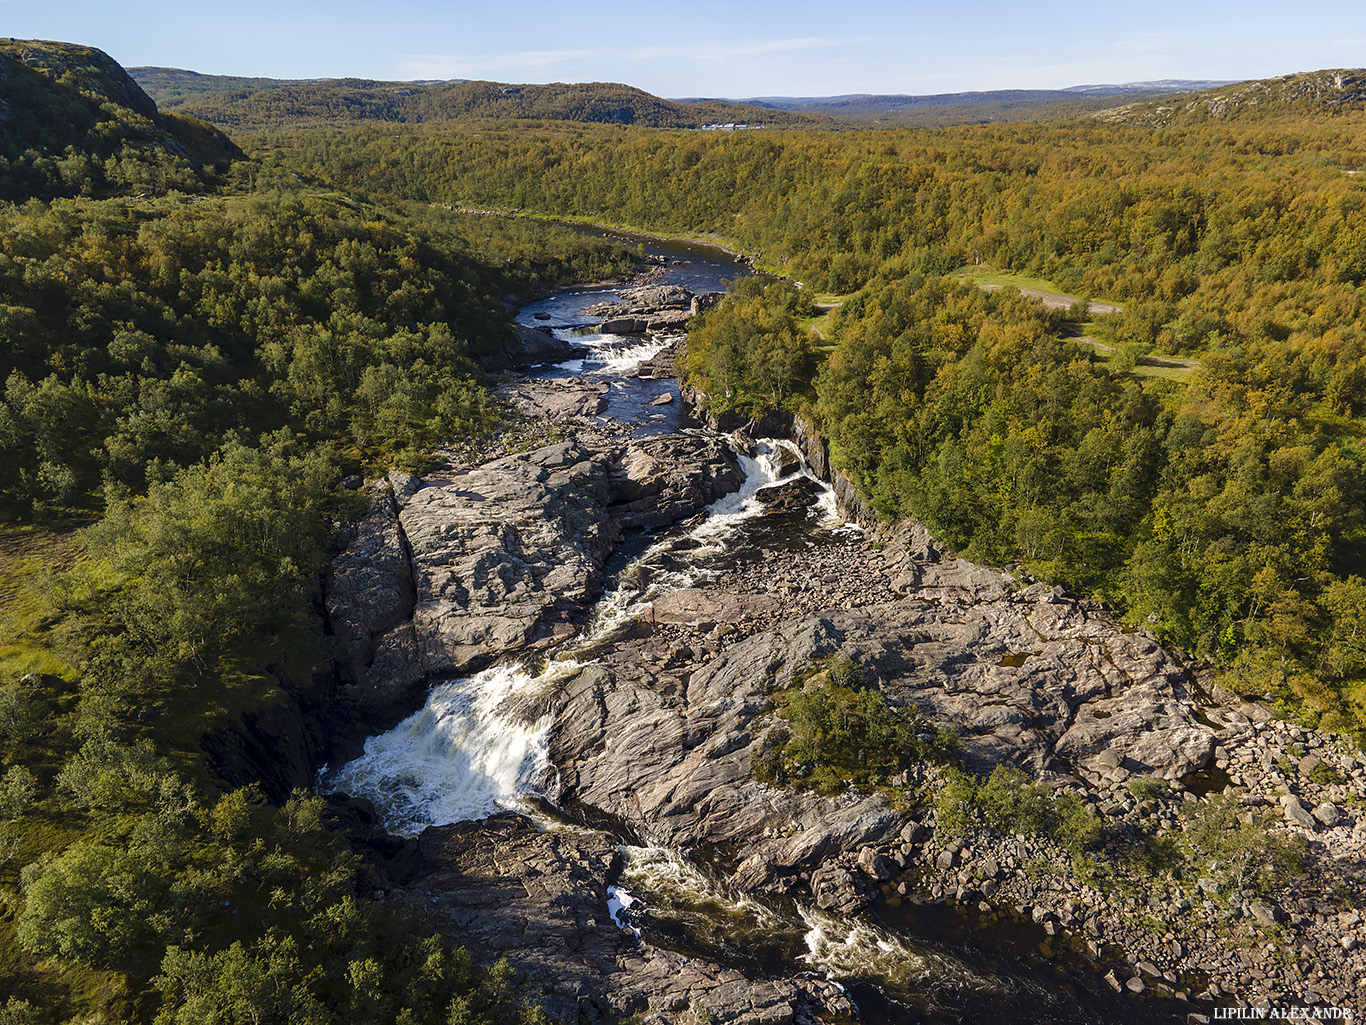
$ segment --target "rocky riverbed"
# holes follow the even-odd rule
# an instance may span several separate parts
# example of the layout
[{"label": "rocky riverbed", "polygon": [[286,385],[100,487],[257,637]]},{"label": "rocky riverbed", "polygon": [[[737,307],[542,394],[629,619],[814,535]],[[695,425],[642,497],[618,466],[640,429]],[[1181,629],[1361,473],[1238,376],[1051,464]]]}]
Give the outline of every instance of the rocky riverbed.
[{"label": "rocky riverbed", "polygon": [[[1228,1006],[1356,1008],[1366,990],[1366,928],[1356,908],[1366,903],[1366,764],[1341,740],[1286,723],[1220,689],[1212,672],[1058,589],[953,557],[918,527],[811,532],[828,497],[801,473],[795,450],[774,450],[749,543],[721,556],[694,533],[710,504],[745,485],[739,458],[757,453],[753,437],[694,431],[635,438],[631,425],[603,419],[603,384],[555,378],[508,382],[504,393],[525,421],[485,451],[452,453],[422,478],[397,473],[368,485],[368,505],[326,578],[326,607],[337,640],[347,718],[381,729],[476,670],[550,662],[486,697],[460,691],[409,719],[414,732],[486,704],[500,730],[525,747],[525,763],[486,784],[497,798],[475,822],[428,826],[413,846],[368,831],[366,849],[404,851],[392,895],[441,918],[485,964],[507,955],[520,969],[527,992],[557,1020],[798,1022],[856,1014],[851,997],[798,969],[743,974],[686,944],[626,934],[608,912],[607,889],[621,874],[621,841],[701,853],[726,892],[893,926],[915,908],[948,908],[972,948],[1008,931],[1042,963],[1066,964],[1069,984],[1138,1020],[1204,1020]],[[782,722],[772,697],[833,655],[852,660],[889,702],[958,732],[967,771],[1014,765],[1085,806],[1104,828],[1086,866],[1048,837],[946,829],[935,809],[947,770],[927,763],[880,787],[831,796],[757,780],[754,761]],[[1134,852],[1180,851],[1193,808],[1227,787],[1239,787],[1242,819],[1273,812],[1272,836],[1302,838],[1307,871],[1261,894],[1239,893],[1217,866],[1139,865]],[[666,303],[692,313],[693,298],[652,290],[598,314],[645,322]],[[1049,1003],[1017,1007],[1023,1021],[1085,1020]],[[672,346],[642,363],[635,376],[667,377],[677,354]],[[795,432],[818,472],[826,468],[818,435],[798,425]],[[867,526],[875,522],[845,481],[840,497]],[[494,812],[521,794],[536,797],[523,815]]]},{"label": "rocky riverbed", "polygon": [[[608,710],[631,706],[633,715],[604,715],[593,727],[626,737],[645,720],[647,736],[680,750],[643,702],[677,686],[676,708],[689,724],[688,751],[661,767],[652,742],[632,755],[674,786],[665,802],[651,800],[662,788],[600,758],[581,773],[563,743],[556,751],[579,793],[636,820],[652,836],[673,844],[751,836],[734,876],[736,886],[809,892],[818,906],[847,913],[885,904],[950,902],[983,925],[1022,919],[1041,925],[1050,950],[1070,949],[1096,962],[1097,983],[1140,999],[1156,995],[1190,1001],[1240,1006],[1357,1007],[1366,989],[1361,903],[1366,872],[1366,762],[1341,741],[1282,721],[1220,689],[1202,667],[1187,666],[1144,634],[1126,630],[1097,607],[1036,584],[939,556],[920,530],[908,529],[874,540],[857,538],[809,552],[763,551],[752,566],[687,596],[687,613],[655,622],[650,638],[628,642],[583,681]],[[850,794],[834,802],[788,794],[780,804],[748,774],[747,757],[767,714],[762,692],[817,655],[837,651],[868,664],[883,692],[963,731],[966,762],[983,770],[998,761],[1029,767],[1063,793],[1079,794],[1114,835],[1096,855],[1117,860],[1140,839],[1180,839],[1186,811],[1212,790],[1238,786],[1246,813],[1274,811],[1273,831],[1305,838],[1306,871],[1268,895],[1231,897],[1210,875],[1180,881],[1160,872],[1127,874],[1107,885],[1077,877],[1063,848],[1038,836],[941,836],[930,804],[889,820],[878,796]],[[941,780],[933,769],[905,781],[932,795]],[[572,682],[566,686],[566,715],[582,703]],[[703,779],[689,786],[692,761],[707,765]],[[704,714],[725,724],[706,736]],[[621,740],[596,741],[604,751],[620,750]],[[729,759],[716,752],[749,738]]]}]

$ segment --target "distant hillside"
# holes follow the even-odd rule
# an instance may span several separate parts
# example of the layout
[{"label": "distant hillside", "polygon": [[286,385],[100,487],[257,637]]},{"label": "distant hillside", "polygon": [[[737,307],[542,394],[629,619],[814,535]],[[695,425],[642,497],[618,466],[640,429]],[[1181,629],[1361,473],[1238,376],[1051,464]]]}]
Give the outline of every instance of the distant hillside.
[{"label": "distant hillside", "polygon": [[242,154],[221,132],[193,117],[161,114],[154,102],[115,61],[99,49],[72,44],[41,41],[0,39],[0,199],[17,200],[128,191],[163,192],[169,189],[194,190]]},{"label": "distant hillside", "polygon": [[231,131],[302,125],[341,125],[368,122],[431,123],[497,119],[559,120],[666,128],[701,128],[711,124],[738,123],[776,127],[815,127],[829,120],[820,116],[711,101],[689,105],[665,100],[638,89],[613,83],[518,85],[478,81],[424,82],[388,82],[358,79],[282,80],[208,76],[176,69],[135,67],[130,74],[164,108],[191,114]]},{"label": "distant hillside", "polygon": [[1337,114],[1366,110],[1366,69],[1332,69],[1292,74],[1275,78],[1237,83],[1200,92],[1121,106],[1096,113],[1095,117],[1106,122],[1143,124],[1158,127],[1174,124],[1193,124],[1216,120],[1249,120],[1284,114],[1314,115]]},{"label": "distant hillside", "polygon": [[1188,92],[1224,84],[1219,82],[1166,80],[1155,82],[1078,86],[1060,90],[1020,89],[916,95],[892,94],[856,94],[822,97],[793,97],[771,96],[732,100],[712,101],[690,98],[677,101],[686,104],[717,102],[745,104],[768,109],[827,115],[864,123],[887,123],[928,126],[1074,116],[1112,105],[1115,97],[1150,99],[1176,92]]}]

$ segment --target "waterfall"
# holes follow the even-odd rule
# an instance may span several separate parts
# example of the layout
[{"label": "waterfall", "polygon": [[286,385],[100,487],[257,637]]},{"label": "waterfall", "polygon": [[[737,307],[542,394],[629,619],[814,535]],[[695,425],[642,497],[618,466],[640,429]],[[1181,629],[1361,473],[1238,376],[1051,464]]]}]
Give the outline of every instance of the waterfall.
[{"label": "waterfall", "polygon": [[[590,651],[623,625],[648,613],[651,603],[669,591],[698,583],[709,575],[705,559],[726,549],[746,521],[764,511],[754,493],[777,480],[781,450],[796,451],[790,442],[765,440],[758,443],[756,455],[738,457],[746,477],[740,491],[714,501],[702,516],[682,534],[671,534],[652,544],[619,573],[594,610],[582,634],[560,645],[550,656],[523,657],[500,663],[475,675],[438,684],[429,691],[425,706],[388,732],[368,739],[361,756],[322,777],[321,787],[368,798],[380,809],[391,833],[413,836],[428,826],[478,819],[505,809],[529,811],[525,797],[547,795],[554,773],[548,759],[549,701],[558,683],[579,671],[591,658]],[[686,538],[689,563],[684,569],[650,570],[650,565]]]}]

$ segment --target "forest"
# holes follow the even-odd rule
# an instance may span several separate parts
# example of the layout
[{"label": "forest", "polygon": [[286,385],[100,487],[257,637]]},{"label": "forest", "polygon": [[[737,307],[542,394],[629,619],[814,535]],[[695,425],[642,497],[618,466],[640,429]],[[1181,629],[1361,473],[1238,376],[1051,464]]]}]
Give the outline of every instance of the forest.
[{"label": "forest", "polygon": [[[720,310],[694,332],[689,371],[723,400],[805,407],[831,440],[835,458],[887,516],[915,515],[972,558],[1026,569],[1112,603],[1129,619],[1225,668],[1230,683],[1313,723],[1354,732],[1366,725],[1362,486],[1366,367],[1360,296],[1366,265],[1365,121],[1346,107],[1338,114],[1284,112],[1156,129],[1089,120],[912,132],[695,134],[556,125],[528,131],[274,132],[245,138],[247,147],[343,186],[433,203],[477,204],[727,239],[794,283],[843,302],[818,361],[792,332],[798,320],[790,288],[770,299],[765,328],[747,291],[744,340],[735,333],[736,307]],[[989,295],[968,282],[981,268],[1050,281],[1060,291],[1122,304],[1118,314],[1060,314],[1010,291]],[[1148,357],[1183,356],[1192,367],[1181,379],[1143,373]],[[1108,361],[1071,337],[1084,334],[1120,354]]]},{"label": "forest", "polygon": [[661,98],[630,86],[604,82],[513,85],[488,81],[416,82],[381,82],[354,79],[298,81],[207,76],[165,68],[135,68],[130,74],[170,113],[206,120],[228,131],[239,132],[281,127],[324,126],[340,127],[365,123],[440,124],[535,120],[617,124],[649,128],[696,129],[708,124],[732,122],[799,127],[830,126],[832,120],[822,115],[709,100],[682,103]]},{"label": "forest", "polygon": [[[506,345],[515,297],[629,272],[634,256],[615,244],[529,215],[712,239],[746,251],[775,279],[752,278],[694,326],[685,371],[717,408],[789,409],[819,424],[840,466],[886,518],[917,516],[962,554],[1066,585],[1218,666],[1227,684],[1275,704],[1280,714],[1361,737],[1366,728],[1365,346],[1361,289],[1366,276],[1366,124],[1358,110],[1281,104],[1263,116],[1152,125],[1090,118],[924,130],[698,132],[557,119],[320,126],[317,118],[229,139],[208,123],[160,111],[119,67],[89,47],[0,42],[6,120],[0,148],[0,972],[3,1025],[106,1018],[125,1021],[493,1022],[535,1018],[518,1005],[514,969],[475,970],[463,950],[372,895],[377,871],[348,848],[329,805],[307,794],[230,784],[209,768],[203,738],[260,711],[307,698],[331,658],[318,602],[318,574],[357,495],[342,482],[396,466],[420,467],[436,445],[475,443],[503,420],[481,371]],[[1009,284],[1033,280],[1118,309],[1050,309]],[[979,288],[989,271],[1007,287]]]}]

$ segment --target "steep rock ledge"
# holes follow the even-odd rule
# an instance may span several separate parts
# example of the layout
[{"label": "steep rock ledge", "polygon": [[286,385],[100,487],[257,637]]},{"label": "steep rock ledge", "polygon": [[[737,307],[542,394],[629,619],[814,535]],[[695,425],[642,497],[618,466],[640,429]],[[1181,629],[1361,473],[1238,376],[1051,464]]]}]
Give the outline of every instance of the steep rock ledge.
[{"label": "steep rock ledge", "polygon": [[602,428],[570,426],[566,438],[524,452],[506,452],[488,460],[449,458],[445,466],[420,479],[397,474],[372,486],[369,508],[330,570],[327,583],[328,611],[339,643],[344,698],[358,715],[411,705],[429,681],[470,673],[504,655],[551,645],[573,635],[582,616],[601,589],[603,567],[625,530],[670,524],[697,514],[709,503],[739,488],[743,478],[733,454],[715,437],[670,434],[632,441]]}]

